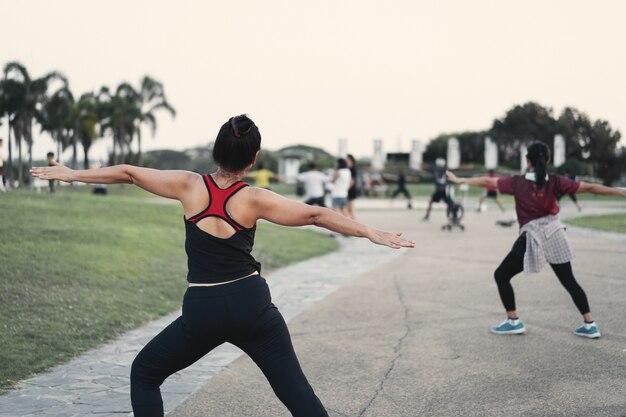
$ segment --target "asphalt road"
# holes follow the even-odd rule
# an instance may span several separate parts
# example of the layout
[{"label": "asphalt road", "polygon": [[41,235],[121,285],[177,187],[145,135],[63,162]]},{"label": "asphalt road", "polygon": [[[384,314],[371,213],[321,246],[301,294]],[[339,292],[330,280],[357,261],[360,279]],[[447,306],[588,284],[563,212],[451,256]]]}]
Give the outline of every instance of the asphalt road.
[{"label": "asphalt road", "polygon": [[[506,336],[489,334],[488,328],[505,318],[493,278],[493,271],[511,247],[517,233],[516,229],[496,226],[494,221],[513,217],[512,213],[467,213],[464,222],[467,230],[442,231],[443,212],[433,212],[430,222],[421,222],[421,211],[361,211],[359,220],[385,229],[400,230],[418,242],[416,248],[387,264],[359,277],[321,301],[289,323],[293,341],[306,375],[332,417],[457,417],[525,416],[594,417],[625,417],[626,410],[626,239],[610,239],[594,233],[568,233],[577,256],[573,264],[575,275],[587,293],[594,316],[602,332],[602,338],[593,341],[577,337],[571,332],[582,321],[573,303],[549,268],[536,275],[516,277],[513,281],[519,310],[527,328],[526,335]],[[248,357],[241,357],[170,413],[170,417],[214,416],[233,417],[289,417],[289,413],[273,394],[263,375]]]}]

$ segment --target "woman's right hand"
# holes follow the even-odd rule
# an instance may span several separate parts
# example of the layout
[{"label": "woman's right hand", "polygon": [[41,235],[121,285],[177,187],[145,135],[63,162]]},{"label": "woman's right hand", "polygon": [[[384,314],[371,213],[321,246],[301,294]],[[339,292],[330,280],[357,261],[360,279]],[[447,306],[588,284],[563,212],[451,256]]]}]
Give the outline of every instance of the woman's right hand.
[{"label": "woman's right hand", "polygon": [[372,230],[369,236],[369,240],[374,243],[390,247],[395,249],[404,248],[415,248],[415,242],[402,238],[402,232],[386,232],[378,230]]},{"label": "woman's right hand", "polygon": [[53,160],[52,162],[53,166],[43,167],[33,167],[30,169],[31,175],[32,175],[43,180],[59,180],[65,182],[72,182],[74,170],[66,167],[58,162]]}]

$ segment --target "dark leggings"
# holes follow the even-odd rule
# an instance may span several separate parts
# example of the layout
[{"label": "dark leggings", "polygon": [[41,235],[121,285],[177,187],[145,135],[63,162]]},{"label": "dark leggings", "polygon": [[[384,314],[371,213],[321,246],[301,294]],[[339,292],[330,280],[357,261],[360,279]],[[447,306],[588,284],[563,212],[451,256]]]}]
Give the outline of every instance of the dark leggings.
[{"label": "dark leggings", "polygon": [[411,199],[411,196],[407,189],[404,187],[399,187],[392,193],[391,198],[393,198],[397,197],[398,194],[403,194],[407,199]]},{"label": "dark leggings", "polygon": [[[526,248],[526,236],[522,235],[516,241],[511,250],[496,270],[494,275],[498,288],[499,294],[506,311],[511,311],[516,310],[515,298],[513,289],[510,282],[514,276],[523,271],[523,260]],[[581,314],[585,314],[590,312],[588,301],[584,291],[577,282],[572,271],[571,262],[560,264],[550,264],[550,265],[561,283],[569,293]]]},{"label": "dark leggings", "polygon": [[257,275],[229,284],[209,287],[190,287],[184,295],[182,316],[175,320],[144,347],[133,362],[131,370],[131,400],[135,417],[156,417],[164,415],[162,399],[159,387],[168,376],[192,364],[225,341],[239,347],[254,360],[266,377],[275,393],[295,417],[320,417],[328,415],[306,379],[294,351],[286,324],[278,309],[272,304],[269,289],[264,279]]}]

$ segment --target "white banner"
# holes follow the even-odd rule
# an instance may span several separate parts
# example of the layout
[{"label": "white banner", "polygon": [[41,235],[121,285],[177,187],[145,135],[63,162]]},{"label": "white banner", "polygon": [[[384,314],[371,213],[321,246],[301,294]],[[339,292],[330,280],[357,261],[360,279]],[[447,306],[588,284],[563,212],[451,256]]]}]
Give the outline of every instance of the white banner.
[{"label": "white banner", "polygon": [[485,167],[487,169],[496,169],[498,165],[498,151],[496,143],[492,141],[490,137],[486,137],[485,140],[485,153],[484,151]]},{"label": "white banner", "polygon": [[347,139],[345,138],[342,138],[338,139],[338,157],[342,158],[346,158],[347,154]]},{"label": "white banner", "polygon": [[381,171],[384,169],[385,159],[382,146],[383,144],[381,139],[374,139],[373,143],[374,149],[371,165],[372,170],[377,171]]},{"label": "white banner", "polygon": [[558,167],[564,163],[566,158],[565,154],[566,150],[564,137],[560,134],[556,134],[554,137],[554,148],[553,163],[554,167]]},{"label": "white banner", "polygon": [[420,141],[416,139],[412,141],[412,146],[410,156],[409,165],[410,169],[415,170],[420,170],[422,165],[423,159],[422,160],[423,155],[422,146]]},{"label": "white banner", "polygon": [[453,137],[453,138],[448,139],[447,146],[447,165],[448,169],[455,169],[459,167],[461,162],[460,153],[460,149],[458,139]]}]

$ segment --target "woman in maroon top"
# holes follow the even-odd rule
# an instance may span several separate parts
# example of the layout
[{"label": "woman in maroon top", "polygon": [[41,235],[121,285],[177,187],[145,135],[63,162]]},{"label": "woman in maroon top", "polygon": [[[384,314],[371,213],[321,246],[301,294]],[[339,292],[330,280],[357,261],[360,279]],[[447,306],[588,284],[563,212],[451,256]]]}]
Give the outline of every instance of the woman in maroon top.
[{"label": "woman in maroon top", "polygon": [[448,172],[448,177],[451,182],[484,187],[497,187],[502,194],[512,194],[515,199],[517,217],[520,225],[520,234],[509,253],[495,271],[495,277],[500,297],[505,308],[507,317],[502,323],[491,328],[492,332],[498,334],[520,334],[525,332],[525,328],[517,313],[513,289],[510,282],[513,277],[523,271],[527,274],[540,271],[544,263],[549,263],[559,280],[569,293],[584,319],[583,325],[574,330],[576,335],[591,338],[600,338],[600,332],[592,317],[585,292],[575,280],[570,263],[573,255],[564,233],[565,228],[559,221],[557,215],[559,211],[557,195],[589,192],[597,194],[626,196],[625,190],[571,180],[567,177],[547,173],[547,166],[550,161],[550,152],[548,146],[541,142],[535,142],[529,147],[526,155],[528,171],[525,176],[519,175],[497,178],[458,178],[452,172]]}]

